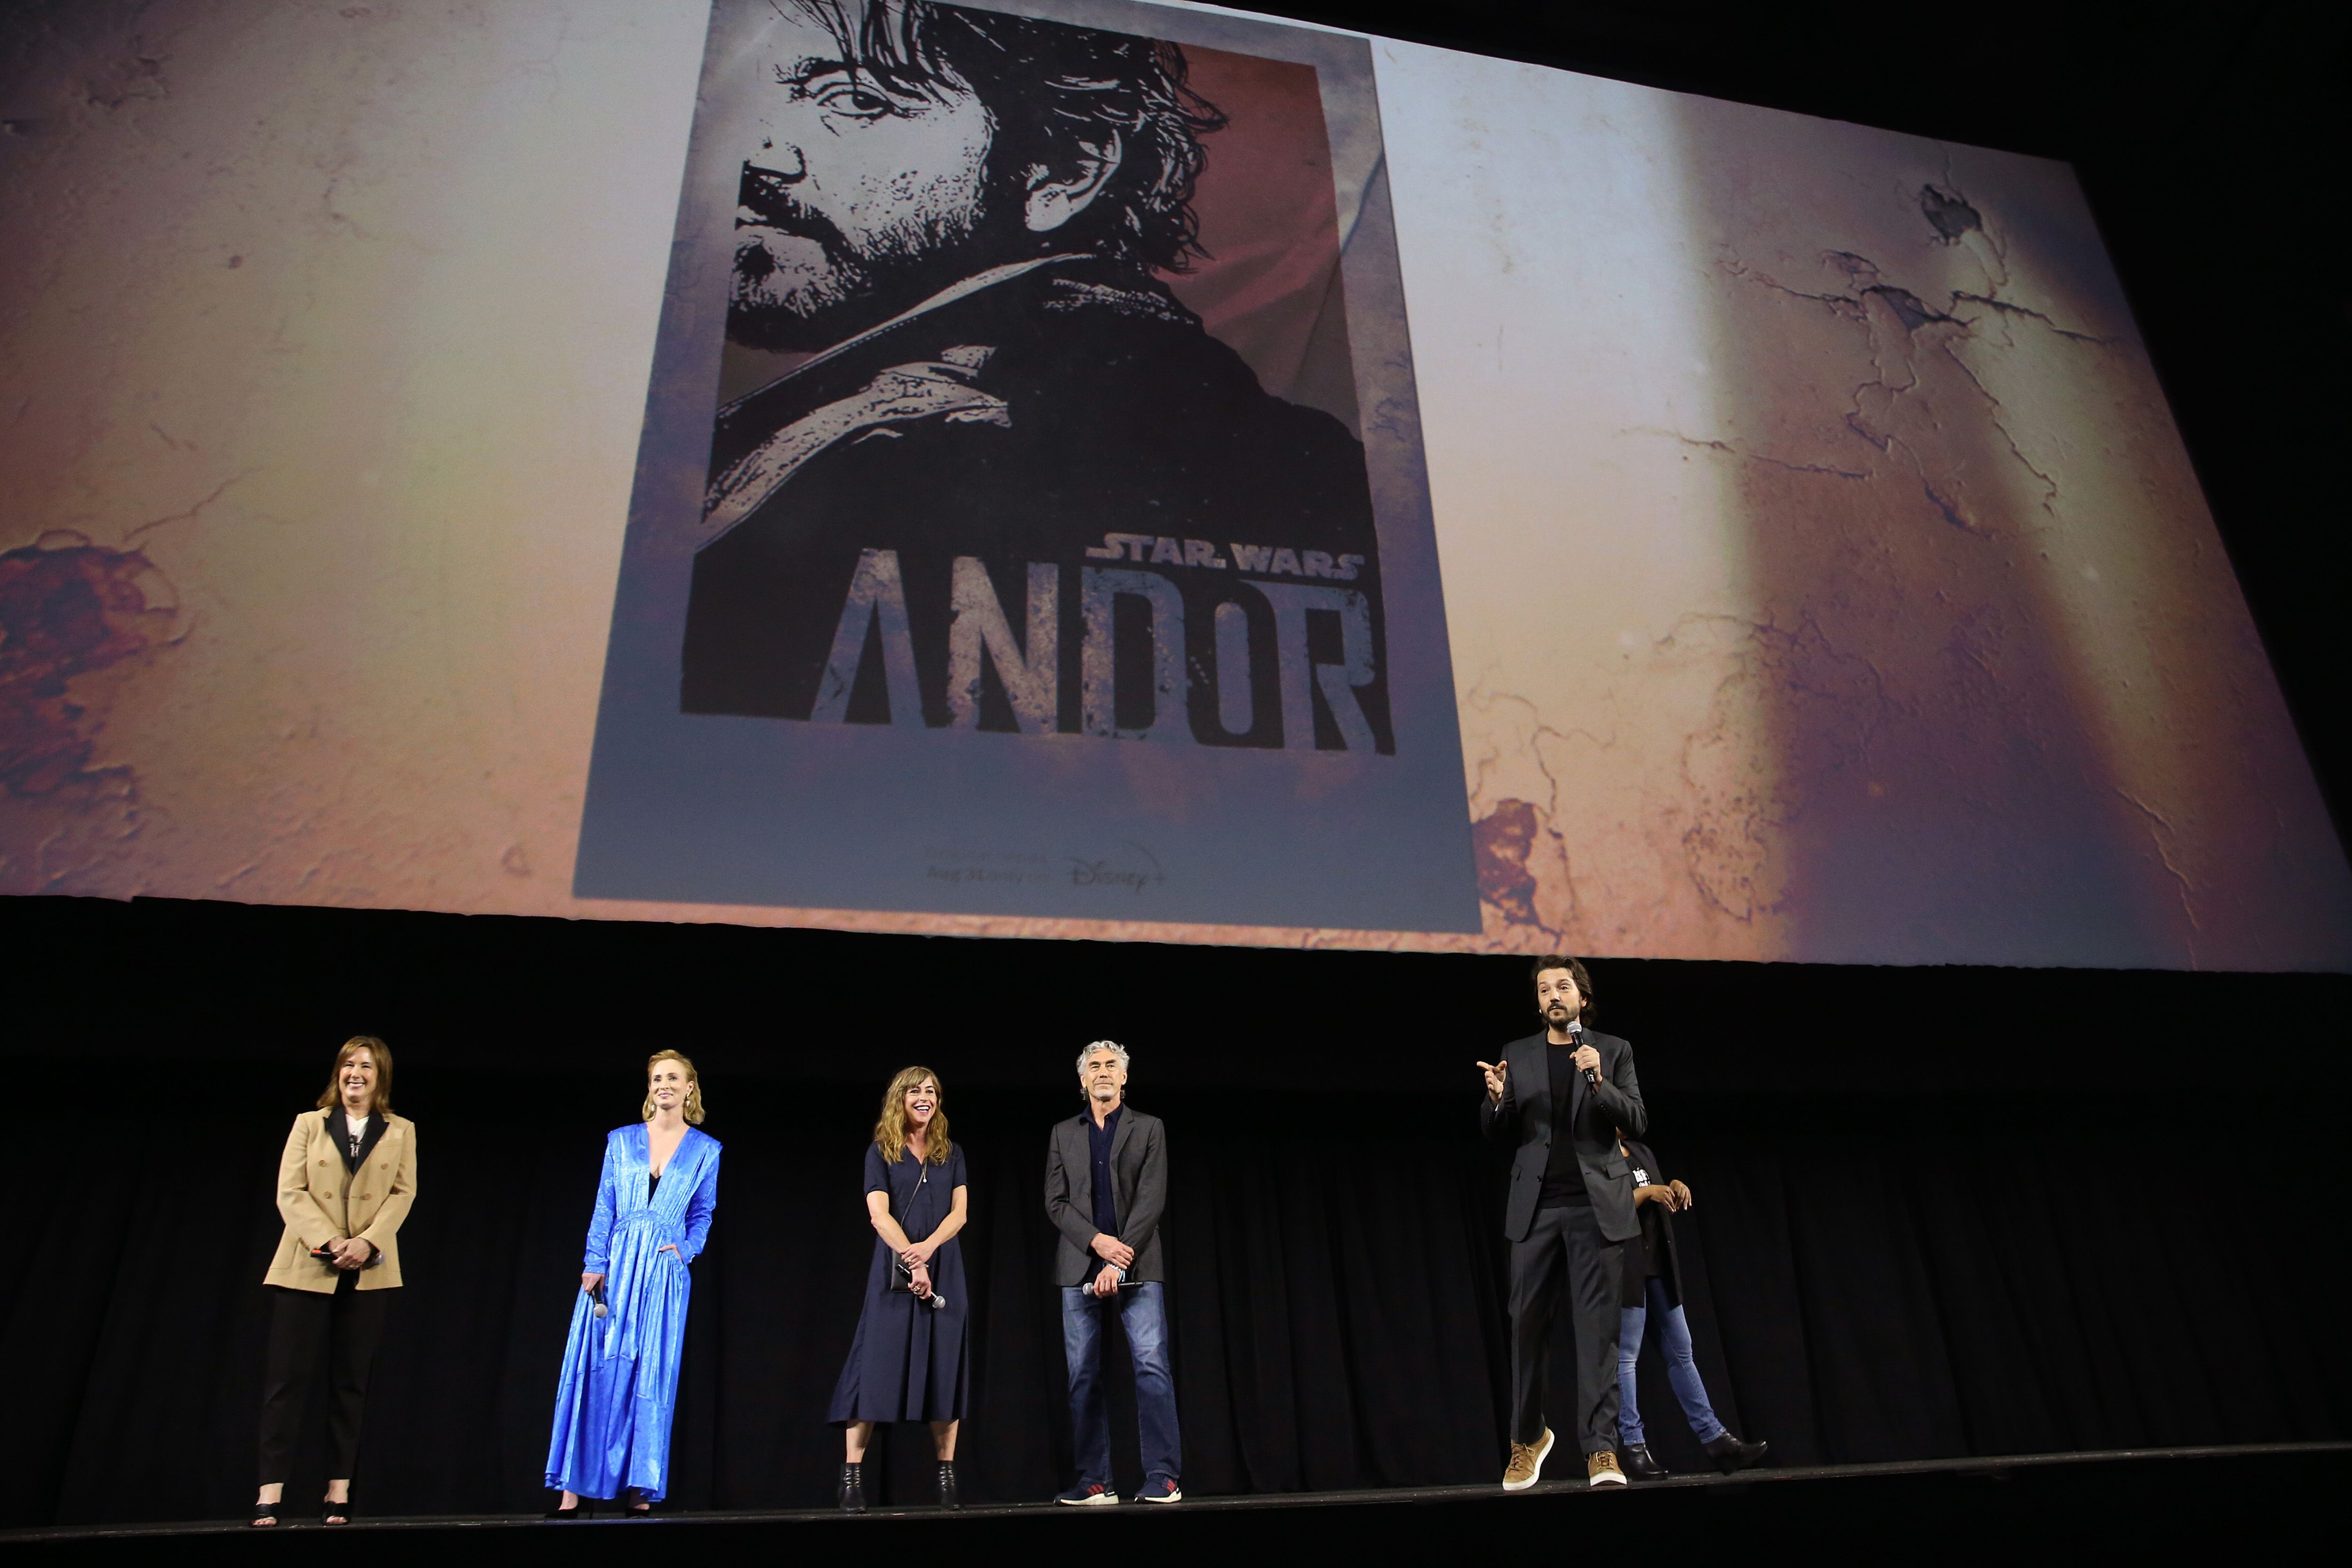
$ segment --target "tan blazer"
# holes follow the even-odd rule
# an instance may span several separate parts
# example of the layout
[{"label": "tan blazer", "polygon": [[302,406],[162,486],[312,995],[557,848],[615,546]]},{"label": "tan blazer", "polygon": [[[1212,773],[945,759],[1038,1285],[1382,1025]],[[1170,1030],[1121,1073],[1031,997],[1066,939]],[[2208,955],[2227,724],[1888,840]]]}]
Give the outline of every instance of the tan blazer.
[{"label": "tan blazer", "polygon": [[396,1288],[403,1284],[395,1234],[410,1210],[415,1193],[415,1128],[407,1119],[385,1112],[383,1131],[356,1171],[347,1169],[344,1152],[328,1129],[331,1110],[306,1111],[296,1118],[281,1156],[276,1200],[287,1227],[264,1280],[268,1285],[320,1292],[334,1291],[341,1270],[310,1256],[310,1249],[335,1239],[356,1237],[373,1244],[379,1256],[362,1270],[355,1288],[363,1291]]}]

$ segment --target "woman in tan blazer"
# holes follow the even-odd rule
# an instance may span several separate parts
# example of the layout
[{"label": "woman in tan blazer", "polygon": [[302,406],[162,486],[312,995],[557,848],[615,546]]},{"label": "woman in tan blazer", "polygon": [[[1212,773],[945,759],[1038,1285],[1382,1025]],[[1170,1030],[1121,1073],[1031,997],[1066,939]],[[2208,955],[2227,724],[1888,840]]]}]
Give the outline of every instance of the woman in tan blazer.
[{"label": "woman in tan blazer", "polygon": [[318,1107],[297,1117],[281,1154],[276,1199],[287,1226],[264,1282],[274,1296],[260,1425],[260,1485],[251,1523],[274,1527],[310,1393],[323,1365],[330,1391],[330,1464],[321,1521],[332,1526],[351,1519],[350,1489],[369,1376],[392,1292],[403,1285],[396,1237],[415,1198],[416,1146],[415,1126],[391,1111],[392,1055],[383,1040],[360,1035],[343,1044]]}]

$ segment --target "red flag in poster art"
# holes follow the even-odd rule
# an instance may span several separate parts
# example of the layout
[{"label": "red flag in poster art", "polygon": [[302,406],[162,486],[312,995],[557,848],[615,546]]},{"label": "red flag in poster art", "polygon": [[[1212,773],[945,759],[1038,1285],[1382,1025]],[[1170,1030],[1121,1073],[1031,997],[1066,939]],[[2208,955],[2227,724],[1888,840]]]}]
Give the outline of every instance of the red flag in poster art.
[{"label": "red flag in poster art", "polygon": [[[962,6],[802,0],[715,19],[657,374],[579,861],[583,895],[1370,929],[1475,930],[1475,889],[1369,57],[1360,41],[1237,19],[1149,16],[1216,42],[1141,35],[1129,5],[1058,6],[1056,19]],[[704,458],[697,497],[677,482],[690,453]]]}]

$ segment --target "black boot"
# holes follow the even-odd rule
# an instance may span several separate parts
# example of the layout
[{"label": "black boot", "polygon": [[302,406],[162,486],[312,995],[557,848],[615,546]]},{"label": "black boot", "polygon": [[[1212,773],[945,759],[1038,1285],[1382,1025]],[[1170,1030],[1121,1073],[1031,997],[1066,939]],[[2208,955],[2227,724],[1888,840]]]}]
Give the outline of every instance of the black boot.
[{"label": "black boot", "polygon": [[1671,1473],[1652,1456],[1645,1444],[1625,1444],[1619,1450],[1623,1470],[1632,1479],[1648,1481],[1665,1479]]},{"label": "black boot", "polygon": [[842,1465],[837,1489],[837,1505],[842,1511],[862,1512],[866,1510],[867,1505],[864,1485],[862,1463],[846,1462]]},{"label": "black boot", "polygon": [[1727,1475],[1757,1463],[1766,1453],[1769,1442],[1746,1442],[1727,1431],[1717,1438],[1703,1445],[1703,1450],[1721,1472]]},{"label": "black boot", "polygon": [[961,1509],[957,1471],[953,1461],[940,1461],[938,1466],[938,1501],[941,1508],[950,1510]]}]

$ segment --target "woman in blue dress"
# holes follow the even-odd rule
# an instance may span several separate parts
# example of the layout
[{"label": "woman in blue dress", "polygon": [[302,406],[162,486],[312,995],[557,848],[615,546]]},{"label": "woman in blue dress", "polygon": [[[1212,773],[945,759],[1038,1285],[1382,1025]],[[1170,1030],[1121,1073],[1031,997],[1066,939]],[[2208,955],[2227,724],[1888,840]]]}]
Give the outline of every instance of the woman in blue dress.
[{"label": "woman in blue dress", "polygon": [[674,1049],[649,1058],[647,1094],[641,1121],[608,1134],[600,1185],[587,1237],[581,1290],[564,1353],[545,1474],[546,1485],[562,1491],[555,1519],[578,1518],[583,1499],[613,1499],[627,1489],[636,1493],[631,1511],[646,1512],[667,1490],[669,1444],[691,1281],[688,1266],[703,1249],[715,1210],[720,1143],[697,1128],[705,1114],[693,1063]]},{"label": "woman in blue dress", "polygon": [[843,1510],[862,1511],[866,1506],[862,1465],[876,1422],[923,1421],[930,1426],[938,1460],[938,1500],[943,1508],[960,1507],[955,1466],[956,1438],[968,1397],[969,1296],[956,1236],[967,1221],[968,1195],[963,1152],[951,1144],[937,1074],[918,1065],[898,1072],[887,1091],[865,1160],[866,1207],[877,1237],[856,1334],[835,1392],[828,1420],[845,1428],[845,1457],[836,1497]]}]

